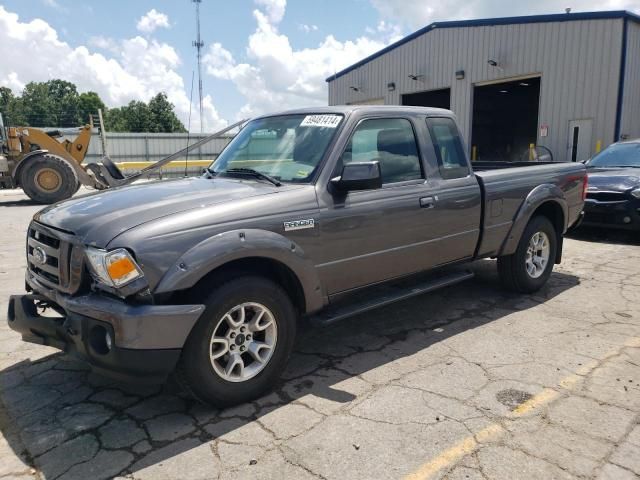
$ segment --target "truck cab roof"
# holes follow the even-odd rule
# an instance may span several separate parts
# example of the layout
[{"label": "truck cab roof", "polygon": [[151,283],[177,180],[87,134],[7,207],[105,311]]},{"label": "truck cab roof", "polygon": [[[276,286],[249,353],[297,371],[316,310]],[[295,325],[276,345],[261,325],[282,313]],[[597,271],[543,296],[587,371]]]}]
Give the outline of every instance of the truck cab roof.
[{"label": "truck cab roof", "polygon": [[256,118],[261,118],[285,115],[316,114],[341,114],[346,115],[356,112],[362,114],[382,114],[386,115],[393,114],[416,114],[430,116],[442,116],[455,117],[455,115],[449,110],[439,108],[397,105],[341,105],[337,106],[329,106],[309,107],[289,110],[263,115]]}]

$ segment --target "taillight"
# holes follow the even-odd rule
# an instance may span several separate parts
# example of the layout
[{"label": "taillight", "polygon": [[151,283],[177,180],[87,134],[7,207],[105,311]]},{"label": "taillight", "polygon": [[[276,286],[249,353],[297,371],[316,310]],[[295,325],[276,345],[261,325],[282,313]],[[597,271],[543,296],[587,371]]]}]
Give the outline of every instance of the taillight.
[{"label": "taillight", "polygon": [[582,198],[583,201],[585,201],[587,196],[588,184],[588,176],[586,173],[583,178]]}]

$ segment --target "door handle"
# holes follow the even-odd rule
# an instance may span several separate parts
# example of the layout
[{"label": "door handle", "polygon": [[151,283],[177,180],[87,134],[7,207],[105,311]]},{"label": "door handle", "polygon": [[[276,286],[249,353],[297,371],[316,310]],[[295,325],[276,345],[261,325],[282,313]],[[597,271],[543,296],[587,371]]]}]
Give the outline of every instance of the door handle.
[{"label": "door handle", "polygon": [[427,197],[422,197],[419,199],[420,207],[422,208],[431,209],[435,207],[436,200],[433,196],[429,196]]}]

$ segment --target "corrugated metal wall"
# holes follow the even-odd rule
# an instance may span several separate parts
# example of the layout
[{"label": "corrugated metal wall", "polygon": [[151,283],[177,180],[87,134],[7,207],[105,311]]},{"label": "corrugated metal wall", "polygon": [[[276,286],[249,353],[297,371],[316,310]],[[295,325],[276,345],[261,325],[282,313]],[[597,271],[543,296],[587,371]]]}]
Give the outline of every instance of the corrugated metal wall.
[{"label": "corrugated metal wall", "polygon": [[[551,149],[556,160],[566,160],[568,148],[568,123],[574,119],[593,119],[592,148],[594,152],[597,139],[605,146],[612,142],[614,137],[623,19],[604,19],[488,26],[476,26],[434,29],[342,76],[329,82],[329,105],[338,105],[383,97],[386,104],[401,104],[401,94],[451,87],[451,108],[458,117],[460,127],[468,144],[471,135],[473,84],[503,79],[507,80],[529,75],[541,75],[539,123],[549,125],[548,137],[538,138],[538,143]],[[486,61],[491,58],[497,60],[503,70],[490,66]],[[455,72],[461,69],[465,71],[465,79],[455,80]],[[397,88],[392,92],[387,91],[388,82],[395,82]],[[418,81],[408,78],[409,74],[425,75]],[[349,86],[357,86],[362,91],[354,92]]]},{"label": "corrugated metal wall", "polygon": [[[207,136],[207,134],[190,134],[188,138],[186,133],[107,133],[107,150],[111,159],[115,162],[157,161],[184,148],[189,144],[193,144]],[[226,136],[214,140],[189,153],[189,159],[215,159],[233,136]],[[102,156],[102,148],[100,138],[96,132],[92,137],[85,163],[98,162]]]},{"label": "corrugated metal wall", "polygon": [[629,20],[627,28],[627,42],[625,74],[621,129],[620,134],[630,139],[635,138],[640,138],[640,24]]}]

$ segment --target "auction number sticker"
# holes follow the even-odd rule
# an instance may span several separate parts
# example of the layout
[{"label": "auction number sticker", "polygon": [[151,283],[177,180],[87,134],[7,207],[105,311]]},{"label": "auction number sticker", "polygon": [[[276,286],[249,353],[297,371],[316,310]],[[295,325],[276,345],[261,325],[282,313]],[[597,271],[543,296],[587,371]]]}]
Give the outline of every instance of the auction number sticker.
[{"label": "auction number sticker", "polygon": [[300,126],[305,127],[315,127],[336,128],[339,124],[343,116],[337,115],[307,115],[301,123]]}]

